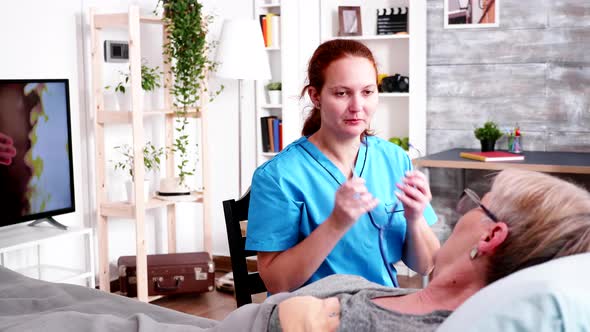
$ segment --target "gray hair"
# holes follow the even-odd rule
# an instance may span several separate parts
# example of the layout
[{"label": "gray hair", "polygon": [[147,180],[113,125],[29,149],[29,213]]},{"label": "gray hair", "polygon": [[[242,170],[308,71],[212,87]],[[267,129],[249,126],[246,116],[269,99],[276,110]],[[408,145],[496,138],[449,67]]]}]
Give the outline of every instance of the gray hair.
[{"label": "gray hair", "polygon": [[546,174],[515,169],[509,169],[501,172],[495,177],[490,194],[489,208],[498,218],[508,226],[508,237],[497,249],[490,259],[488,270],[488,282],[490,283],[518,270],[556,258],[590,251],[590,193],[582,188],[568,182]]}]

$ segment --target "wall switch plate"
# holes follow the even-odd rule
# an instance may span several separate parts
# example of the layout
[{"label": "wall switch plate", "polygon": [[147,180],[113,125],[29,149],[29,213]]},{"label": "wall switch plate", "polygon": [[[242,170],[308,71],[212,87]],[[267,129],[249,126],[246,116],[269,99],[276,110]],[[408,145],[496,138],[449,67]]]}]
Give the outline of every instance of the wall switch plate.
[{"label": "wall switch plate", "polygon": [[129,58],[129,47],[127,41],[122,41],[104,40],[104,58],[105,62],[112,62],[119,63],[128,62]]}]

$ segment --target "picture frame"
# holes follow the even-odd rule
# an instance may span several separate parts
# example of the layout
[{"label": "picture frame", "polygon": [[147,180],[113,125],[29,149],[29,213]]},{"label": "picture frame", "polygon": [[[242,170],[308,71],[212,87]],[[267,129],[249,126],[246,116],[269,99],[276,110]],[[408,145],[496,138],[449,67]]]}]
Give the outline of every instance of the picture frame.
[{"label": "picture frame", "polygon": [[362,36],[361,10],[361,6],[338,6],[339,29],[338,36]]},{"label": "picture frame", "polygon": [[484,28],[499,27],[500,16],[499,18],[501,0],[444,0],[444,29],[451,29],[474,28]]}]

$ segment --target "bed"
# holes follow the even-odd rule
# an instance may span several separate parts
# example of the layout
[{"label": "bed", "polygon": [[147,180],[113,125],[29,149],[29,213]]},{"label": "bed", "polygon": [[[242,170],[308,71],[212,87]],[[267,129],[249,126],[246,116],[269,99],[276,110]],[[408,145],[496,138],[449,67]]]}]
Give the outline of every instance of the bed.
[{"label": "bed", "polygon": [[[245,306],[233,312],[221,322],[189,315],[124,297],[74,285],[50,283],[29,278],[0,266],[0,331],[44,331],[140,331],[144,332],[185,331],[265,331],[274,305],[292,294],[276,294],[260,305]],[[466,301],[440,326],[437,332],[476,331],[590,331],[590,252],[559,259],[529,268],[502,279],[486,287]]]},{"label": "bed", "polygon": [[265,330],[270,313],[274,307],[271,303],[250,307],[245,310],[234,311],[222,323],[209,319],[198,317],[117,295],[75,285],[53,283],[32,279],[0,266],[0,331],[41,331],[45,332],[60,331],[132,331],[151,332],[232,331]]}]

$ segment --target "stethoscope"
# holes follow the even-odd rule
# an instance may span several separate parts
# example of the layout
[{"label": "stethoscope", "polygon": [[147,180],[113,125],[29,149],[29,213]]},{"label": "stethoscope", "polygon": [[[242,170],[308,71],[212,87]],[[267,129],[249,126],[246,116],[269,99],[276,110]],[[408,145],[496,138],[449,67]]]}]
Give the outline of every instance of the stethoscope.
[{"label": "stethoscope", "polygon": [[[405,211],[402,209],[404,208],[398,209],[400,202],[396,201],[391,210],[385,212],[388,216],[386,225],[381,225],[376,222],[372,211],[367,212],[372,225],[378,230],[379,246],[381,257],[394,287],[400,288],[396,277],[397,273],[392,263],[388,263],[385,251],[385,231],[389,229],[394,229],[393,224],[394,214]],[[316,158],[312,152],[307,149],[304,145],[301,145],[306,152],[326,171],[339,186],[342,185],[335,175],[318,160]],[[362,167],[358,177],[362,177],[363,171],[364,171],[367,159],[369,146],[365,136],[362,143],[366,145],[365,154]],[[354,167],[353,170],[353,176],[358,176],[354,174]]]}]

